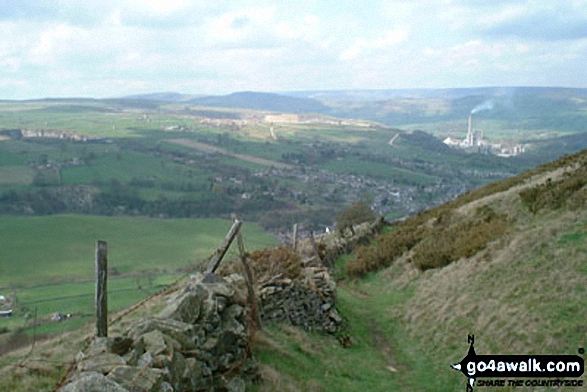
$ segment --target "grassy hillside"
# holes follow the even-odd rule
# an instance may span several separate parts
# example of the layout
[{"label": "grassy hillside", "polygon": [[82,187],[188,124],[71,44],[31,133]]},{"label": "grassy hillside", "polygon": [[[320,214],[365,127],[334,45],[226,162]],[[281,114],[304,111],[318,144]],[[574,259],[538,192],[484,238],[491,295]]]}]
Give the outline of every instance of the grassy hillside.
[{"label": "grassy hillside", "polygon": [[263,367],[267,381],[258,390],[357,390],[363,388],[380,391],[391,390],[450,391],[464,389],[465,378],[448,367],[466,355],[468,334],[475,334],[477,354],[577,354],[579,349],[587,346],[587,319],[583,310],[587,308],[587,175],[587,150],[503,182],[496,183],[469,193],[452,202],[397,223],[368,246],[358,248],[353,255],[338,259],[337,271],[342,278],[338,290],[339,306],[347,320],[353,345],[350,349],[338,348],[324,337],[291,331],[287,328],[274,326],[259,336],[258,355],[265,359]]}]

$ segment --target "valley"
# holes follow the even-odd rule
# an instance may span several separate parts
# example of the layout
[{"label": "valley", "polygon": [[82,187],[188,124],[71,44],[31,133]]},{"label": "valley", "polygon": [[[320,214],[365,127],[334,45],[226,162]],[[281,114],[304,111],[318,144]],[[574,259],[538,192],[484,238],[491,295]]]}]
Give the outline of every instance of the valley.
[{"label": "valley", "polygon": [[[587,147],[584,125],[583,91],[522,91],[509,107],[498,94],[494,108],[475,114],[487,140],[509,139],[529,145],[524,153],[508,157],[446,146],[445,137],[466,137],[468,112],[496,93],[485,90],[406,98],[386,91],[374,101],[358,95],[306,93],[322,105],[299,95],[294,101],[261,94],[199,100],[179,95],[163,100],[140,96],[107,100],[77,99],[0,102],[0,250],[0,293],[13,314],[0,320],[1,364],[7,367],[35,341],[45,351],[50,342],[74,335],[79,342],[93,317],[93,249],[96,239],[107,240],[111,251],[111,311],[113,315],[186,279],[201,267],[222,240],[235,216],[246,222],[244,235],[248,251],[291,243],[292,225],[298,224],[300,238],[335,231],[338,213],[359,200],[393,224],[370,245],[364,244],[334,259],[332,272],[337,281],[337,307],[345,319],[352,345],[346,349],[330,336],[272,323],[255,336],[254,355],[260,360],[263,383],[252,385],[253,390],[328,390],[334,382],[340,390],[459,389],[465,381],[447,367],[465,354],[467,333],[476,333],[480,353],[525,352],[573,353],[585,345],[580,308],[585,306],[584,183],[570,173],[584,164],[583,152],[553,165],[537,166]],[[567,110],[549,120],[536,113],[554,101]],[[50,385],[64,365],[58,369],[40,370],[37,382]],[[125,322],[160,307],[155,296]],[[63,365],[75,353],[56,347],[53,359]],[[232,248],[227,258],[238,257]]]}]

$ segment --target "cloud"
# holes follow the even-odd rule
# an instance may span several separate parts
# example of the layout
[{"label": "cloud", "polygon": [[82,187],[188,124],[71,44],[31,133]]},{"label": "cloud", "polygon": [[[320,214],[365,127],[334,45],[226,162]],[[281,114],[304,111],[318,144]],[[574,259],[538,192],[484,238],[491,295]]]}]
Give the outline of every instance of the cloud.
[{"label": "cloud", "polygon": [[587,86],[587,42],[586,37],[587,2],[583,0],[560,0],[548,2],[541,0],[397,0],[365,6],[351,0],[310,0],[303,2],[278,2],[274,0],[250,0],[246,2],[173,0],[91,0],[0,0],[0,70],[0,98],[77,95],[109,96],[173,89],[188,93],[222,93],[241,89],[274,91],[289,90],[353,88],[460,87],[471,85],[537,84]]},{"label": "cloud", "polygon": [[213,18],[209,18],[203,25],[204,37],[204,41],[209,47],[242,48],[247,48],[272,47],[277,45],[275,38],[274,23],[276,7],[267,7],[265,8],[256,8],[246,9],[235,12],[229,12]]},{"label": "cloud", "polygon": [[403,27],[399,27],[393,30],[389,30],[382,36],[372,40],[366,40],[362,38],[358,38],[354,43],[340,54],[340,59],[345,60],[350,60],[356,58],[363,53],[368,51],[385,49],[398,44],[406,40],[409,34],[408,29]]},{"label": "cloud", "polygon": [[485,33],[492,36],[516,37],[526,39],[551,41],[566,40],[571,40],[587,38],[587,15],[555,14],[546,11],[542,11],[528,15],[520,15],[505,21],[485,30]]}]

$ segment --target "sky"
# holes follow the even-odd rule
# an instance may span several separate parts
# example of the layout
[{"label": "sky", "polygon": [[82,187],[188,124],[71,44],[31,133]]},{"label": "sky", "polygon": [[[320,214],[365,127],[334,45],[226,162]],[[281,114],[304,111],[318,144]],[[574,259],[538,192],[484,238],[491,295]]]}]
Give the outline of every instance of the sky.
[{"label": "sky", "polygon": [[237,91],[279,91],[474,87],[495,86],[540,86],[587,87],[587,0],[411,0],[359,1],[343,0],[253,1],[127,0],[0,0],[0,99],[25,99],[51,97],[112,97],[153,92],[172,91],[190,94],[224,94]]}]

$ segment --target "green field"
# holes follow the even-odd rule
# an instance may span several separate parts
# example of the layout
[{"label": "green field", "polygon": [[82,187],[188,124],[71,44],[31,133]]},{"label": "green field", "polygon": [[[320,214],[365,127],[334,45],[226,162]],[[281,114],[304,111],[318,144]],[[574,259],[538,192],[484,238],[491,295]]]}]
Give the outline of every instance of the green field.
[{"label": "green field", "polygon": [[[109,288],[109,310],[114,311],[130,306],[178,279],[184,277],[204,260],[219,246],[230,227],[232,222],[216,219],[161,219],[68,215],[39,217],[0,216],[0,295],[16,296],[13,318],[0,319],[0,328],[5,327],[12,329],[30,325],[36,307],[39,320],[44,324],[36,329],[38,333],[51,333],[73,328],[87,322],[94,311],[94,263],[95,241],[104,239],[108,244]],[[277,240],[265,233],[255,223],[244,223],[242,230],[246,248],[250,250],[274,246]],[[74,318],[61,323],[47,322],[49,316],[56,312],[74,314]],[[236,257],[236,250],[232,246],[226,258]]]},{"label": "green field", "polygon": [[[17,300],[14,316],[10,318],[0,319],[0,328],[5,327],[12,331],[22,328],[29,334],[33,333],[32,326],[36,310],[38,325],[33,332],[41,334],[57,333],[73,329],[94,320],[95,306],[95,280],[66,283],[41,284],[29,287],[21,287],[7,292],[16,295]],[[108,280],[108,312],[115,312],[133,305],[148,296],[164,288],[168,285],[183,277],[183,274],[177,273],[154,274],[137,272],[136,274],[127,276],[110,276]],[[73,317],[61,322],[56,322],[50,318],[54,313],[72,314]]]},{"label": "green field", "polygon": [[[59,215],[42,217],[0,216],[0,257],[2,261],[0,268],[0,287],[27,285],[52,281],[67,281],[92,278],[94,273],[94,247],[97,240],[108,241],[109,267],[121,274],[145,270],[161,270],[170,271],[195,265],[208,256],[219,244],[230,227],[232,222],[215,219],[170,219],[162,220],[146,218],[81,216],[77,215]],[[256,224],[246,223],[242,229],[248,249],[256,249],[274,245],[276,240],[263,232]]]},{"label": "green field", "polygon": [[33,182],[34,172],[31,168],[24,166],[0,166],[0,185],[28,185]]}]

